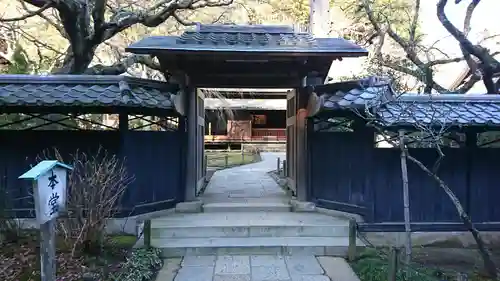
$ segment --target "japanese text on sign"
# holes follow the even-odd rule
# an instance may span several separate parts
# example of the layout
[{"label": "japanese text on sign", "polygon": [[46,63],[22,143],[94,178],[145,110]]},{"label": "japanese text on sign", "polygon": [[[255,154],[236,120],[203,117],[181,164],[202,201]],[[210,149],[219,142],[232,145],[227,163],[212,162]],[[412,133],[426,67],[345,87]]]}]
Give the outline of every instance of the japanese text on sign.
[{"label": "japanese text on sign", "polygon": [[66,170],[58,168],[54,168],[38,178],[38,194],[39,210],[38,219],[41,224],[52,219],[56,218],[61,210],[65,204],[66,180],[65,182],[66,174]]}]

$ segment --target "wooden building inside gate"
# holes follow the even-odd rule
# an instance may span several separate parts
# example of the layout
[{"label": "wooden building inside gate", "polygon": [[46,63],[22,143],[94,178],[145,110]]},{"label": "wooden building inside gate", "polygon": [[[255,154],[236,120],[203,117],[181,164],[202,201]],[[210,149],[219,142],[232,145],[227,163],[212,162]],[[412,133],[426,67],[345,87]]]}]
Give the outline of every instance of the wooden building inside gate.
[{"label": "wooden building inside gate", "polygon": [[205,145],[220,145],[243,144],[286,144],[286,91],[283,91],[284,96],[280,99],[205,99]]}]

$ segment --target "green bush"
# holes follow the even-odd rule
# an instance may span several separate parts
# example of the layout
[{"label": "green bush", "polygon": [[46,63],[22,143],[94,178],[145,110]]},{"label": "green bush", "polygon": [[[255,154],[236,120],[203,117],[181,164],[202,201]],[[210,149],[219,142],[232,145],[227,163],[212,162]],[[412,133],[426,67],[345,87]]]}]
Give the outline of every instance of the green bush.
[{"label": "green bush", "polygon": [[121,265],[120,270],[114,273],[110,276],[109,280],[118,281],[147,281],[152,280],[156,273],[163,265],[163,261],[160,255],[160,250],[153,248],[138,248],[133,250],[131,254],[123,264]]}]

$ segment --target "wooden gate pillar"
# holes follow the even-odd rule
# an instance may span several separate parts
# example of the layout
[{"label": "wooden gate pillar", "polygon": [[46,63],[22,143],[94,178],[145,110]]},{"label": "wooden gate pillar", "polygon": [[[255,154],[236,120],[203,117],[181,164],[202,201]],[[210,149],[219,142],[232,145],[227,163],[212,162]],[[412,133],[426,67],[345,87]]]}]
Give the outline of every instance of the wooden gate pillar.
[{"label": "wooden gate pillar", "polygon": [[204,184],[206,174],[204,162],[205,157],[204,148],[205,123],[205,114],[204,99],[205,97],[202,91],[196,89],[196,99],[197,117],[196,153],[196,165],[197,171],[196,194],[197,196]]},{"label": "wooden gate pillar", "polygon": [[286,160],[288,164],[286,168],[287,169],[285,173],[287,176],[289,186],[293,193],[297,193],[295,180],[296,180],[296,141],[296,111],[297,113],[296,104],[296,95],[297,89],[287,92],[287,105],[286,134],[287,138],[286,151]]},{"label": "wooden gate pillar", "polygon": [[308,110],[307,112],[309,98],[312,92],[311,86],[323,84],[323,79],[315,74],[313,73],[304,79],[302,87],[296,90],[295,101],[296,110],[295,129],[294,139],[295,141],[294,161],[292,169],[293,169],[295,177],[294,177],[296,196],[299,201],[307,201],[311,199],[310,196],[309,175],[308,175],[310,162],[308,148],[308,122]]},{"label": "wooden gate pillar", "polygon": [[295,136],[296,144],[295,170],[296,196],[299,201],[308,201],[308,177],[307,173],[308,169],[307,164],[307,134],[306,125],[308,113],[307,111],[308,91],[306,87],[301,87],[296,94],[296,105],[297,109],[296,116],[296,132]]},{"label": "wooden gate pillar", "polygon": [[186,112],[187,145],[186,157],[185,188],[184,201],[193,201],[196,196],[196,177],[197,173],[196,166],[196,123],[197,119],[196,104],[195,88],[189,87],[191,86],[186,86],[185,89]]},{"label": "wooden gate pillar", "polygon": [[185,103],[187,120],[187,147],[185,173],[185,186],[184,201],[191,201],[195,200],[197,193],[201,188],[203,184],[204,178],[203,162],[204,156],[204,128],[205,124],[204,115],[204,100],[203,95],[198,92],[196,88],[186,83],[184,89],[184,99]]}]

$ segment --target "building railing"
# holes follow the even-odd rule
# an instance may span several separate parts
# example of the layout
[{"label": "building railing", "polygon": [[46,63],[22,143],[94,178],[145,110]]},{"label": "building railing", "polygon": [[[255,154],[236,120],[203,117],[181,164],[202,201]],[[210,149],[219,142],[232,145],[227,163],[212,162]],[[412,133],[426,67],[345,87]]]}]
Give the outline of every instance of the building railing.
[{"label": "building railing", "polygon": [[270,137],[285,138],[286,140],[286,129],[276,128],[266,129],[268,128],[264,128],[260,129],[252,129],[252,137]]},{"label": "building railing", "polygon": [[224,135],[205,135],[204,140],[206,142],[215,142],[213,143],[222,142],[286,142],[286,136],[270,136],[248,137],[231,137]]},{"label": "building railing", "polygon": [[272,142],[285,142],[287,138],[286,137],[286,129],[252,129],[252,136],[240,136],[218,135],[205,135],[204,138],[205,142],[267,142],[265,141]]}]

